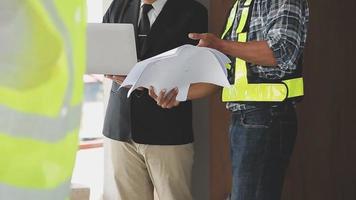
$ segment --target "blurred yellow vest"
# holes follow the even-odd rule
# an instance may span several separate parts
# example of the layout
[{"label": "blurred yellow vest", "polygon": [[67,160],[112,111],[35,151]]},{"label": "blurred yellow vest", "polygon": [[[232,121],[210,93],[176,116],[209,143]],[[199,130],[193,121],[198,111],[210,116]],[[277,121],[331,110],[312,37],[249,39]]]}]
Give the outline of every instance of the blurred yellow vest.
[{"label": "blurred yellow vest", "polygon": [[0,199],[9,200],[25,200],[64,199],[68,198],[70,182],[78,144],[78,132],[80,119],[83,88],[82,77],[85,65],[86,17],[85,0],[0,0],[0,7],[0,160]]}]

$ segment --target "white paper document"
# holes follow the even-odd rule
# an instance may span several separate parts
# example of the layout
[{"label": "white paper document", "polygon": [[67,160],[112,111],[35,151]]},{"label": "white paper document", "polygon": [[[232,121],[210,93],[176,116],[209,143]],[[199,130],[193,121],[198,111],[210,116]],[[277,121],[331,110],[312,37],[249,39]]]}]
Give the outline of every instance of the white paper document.
[{"label": "white paper document", "polygon": [[186,101],[190,84],[195,83],[209,83],[221,86],[228,87],[230,86],[227,76],[226,65],[231,62],[227,56],[216,50],[204,47],[198,47],[191,45],[184,45],[137,63],[127,76],[121,87],[131,87],[128,93],[128,98],[134,90],[140,87],[148,88],[153,85],[157,94],[163,89],[170,90],[177,86],[179,90],[177,97],[177,101]]}]

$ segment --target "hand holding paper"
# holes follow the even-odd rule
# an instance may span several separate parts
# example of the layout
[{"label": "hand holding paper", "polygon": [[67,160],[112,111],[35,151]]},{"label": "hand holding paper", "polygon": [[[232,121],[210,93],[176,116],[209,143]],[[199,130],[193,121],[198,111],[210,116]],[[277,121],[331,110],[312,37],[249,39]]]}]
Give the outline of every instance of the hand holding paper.
[{"label": "hand holding paper", "polygon": [[144,87],[149,89],[151,85],[155,88],[156,93],[164,89],[168,91],[176,87],[178,88],[177,100],[182,102],[186,100],[190,84],[195,83],[211,83],[216,85],[228,87],[230,85],[226,77],[226,70],[225,65],[231,62],[225,55],[218,51],[213,49],[202,47],[198,47],[190,45],[185,45],[140,62],[135,65],[126,78],[121,87],[131,86],[127,96],[129,97],[133,91],[139,87]]}]

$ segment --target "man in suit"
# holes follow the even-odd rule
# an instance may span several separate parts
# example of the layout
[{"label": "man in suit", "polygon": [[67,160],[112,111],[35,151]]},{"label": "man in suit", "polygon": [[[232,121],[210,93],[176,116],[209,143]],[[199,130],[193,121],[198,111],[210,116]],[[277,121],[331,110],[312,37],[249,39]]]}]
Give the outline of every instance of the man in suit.
[{"label": "man in suit", "polygon": [[[190,101],[182,103],[173,109],[165,109],[158,106],[154,100],[149,97],[147,90],[136,91],[131,97],[127,98],[128,89],[124,88],[117,90],[125,77],[108,75],[107,77],[113,80],[112,89],[105,118],[103,134],[111,140],[112,151],[115,179],[119,193],[119,197],[123,200],[153,200],[153,191],[156,190],[159,200],[187,200],[192,199],[191,190],[191,175],[193,160],[192,106]],[[114,0],[104,16],[103,23],[130,23],[134,25],[137,41],[137,53],[140,61],[185,44],[196,44],[196,42],[188,38],[188,32],[207,32],[207,11],[202,5],[192,0]]]}]

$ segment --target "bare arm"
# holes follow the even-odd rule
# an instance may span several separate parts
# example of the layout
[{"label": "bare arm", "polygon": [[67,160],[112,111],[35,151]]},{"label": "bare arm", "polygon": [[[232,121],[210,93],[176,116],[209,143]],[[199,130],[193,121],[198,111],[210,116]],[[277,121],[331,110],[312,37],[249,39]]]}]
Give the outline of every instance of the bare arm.
[{"label": "bare arm", "polygon": [[188,96],[187,99],[190,100],[199,99],[210,95],[216,91],[220,87],[213,84],[207,83],[196,83],[191,85],[188,92]]},{"label": "bare arm", "polygon": [[[153,87],[151,86],[149,90],[149,95],[158,103],[156,104],[160,106],[163,108],[172,108],[179,105],[179,101],[175,100],[178,93],[179,92],[177,88],[175,88],[168,92],[165,90],[160,91],[158,95],[156,94]],[[220,87],[215,85],[207,83],[196,83],[191,85],[189,89],[188,94],[187,100],[192,100],[202,98],[208,96],[217,90]]]},{"label": "bare arm", "polygon": [[251,63],[264,66],[269,66],[273,67],[277,66],[277,62],[274,56],[272,49],[268,45],[267,41],[252,41],[244,43],[240,42],[223,40],[210,33],[199,34],[195,33],[188,34],[191,39],[199,40],[198,46],[207,47],[213,48],[218,50],[225,54],[229,55],[233,57],[237,57]]},{"label": "bare arm", "polygon": [[[192,39],[200,40],[198,46],[208,47],[216,49],[224,53],[232,56],[237,57],[252,63],[265,66],[269,66],[273,67],[277,66],[277,62],[274,56],[273,52],[269,47],[266,41],[255,41],[244,43],[223,40],[218,38],[214,35],[209,33],[199,34],[194,33],[188,35]],[[158,105],[164,108],[171,108],[180,104],[176,101],[176,97],[178,93],[177,89],[172,90],[168,92],[166,91],[162,91],[157,95],[152,87],[149,92],[150,96],[155,99]],[[187,99],[192,100],[202,98],[211,94],[219,88],[218,86],[212,84],[204,83],[197,83],[191,85],[189,90]]]}]

